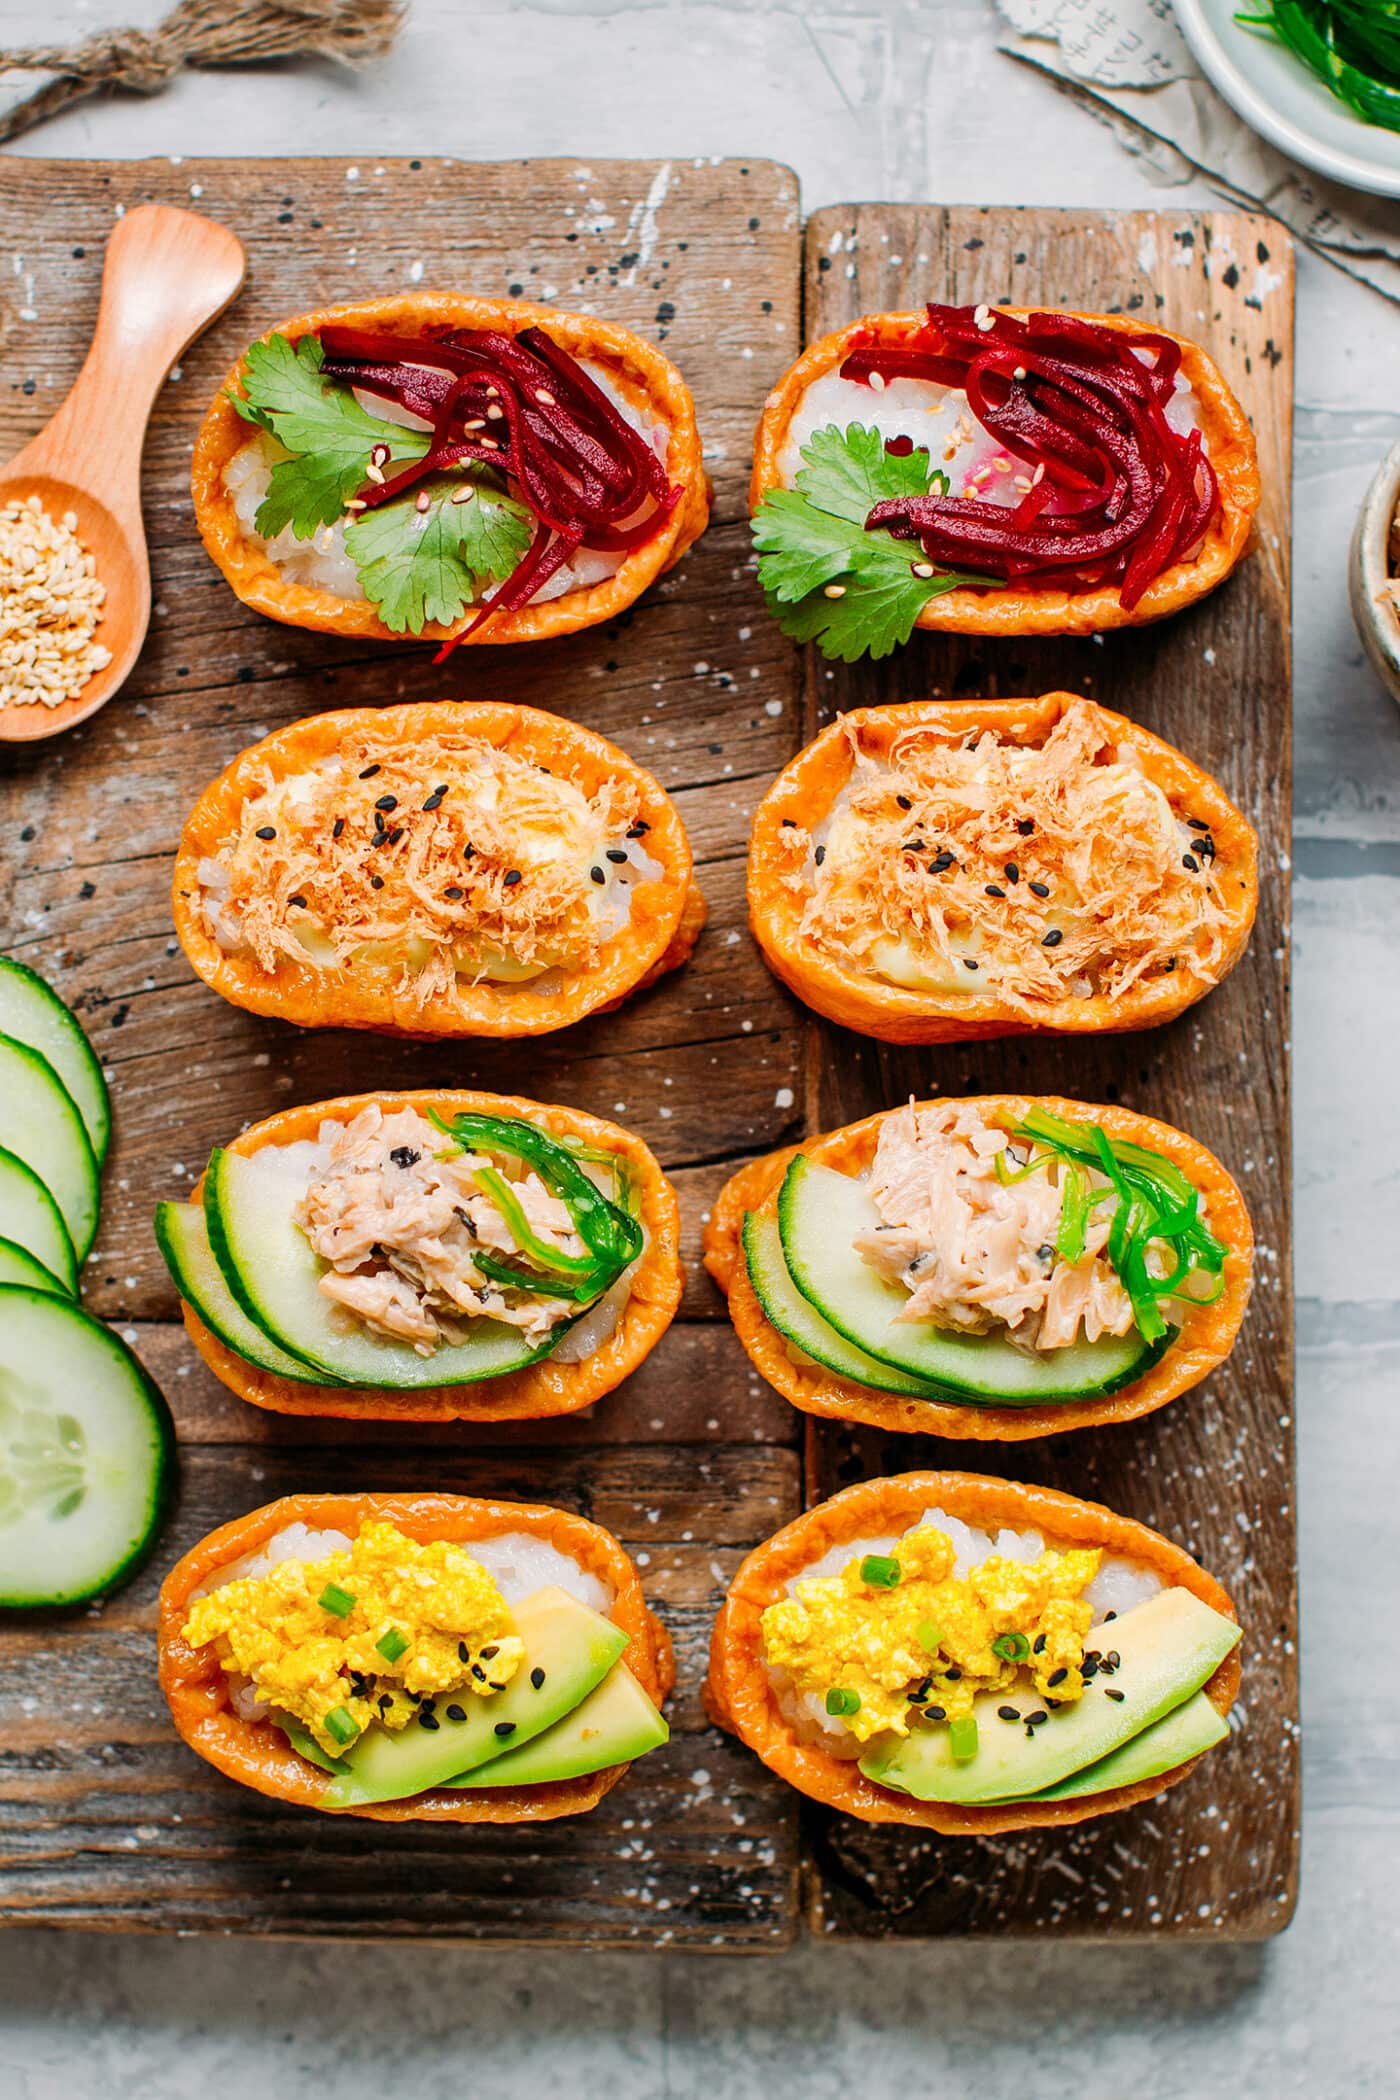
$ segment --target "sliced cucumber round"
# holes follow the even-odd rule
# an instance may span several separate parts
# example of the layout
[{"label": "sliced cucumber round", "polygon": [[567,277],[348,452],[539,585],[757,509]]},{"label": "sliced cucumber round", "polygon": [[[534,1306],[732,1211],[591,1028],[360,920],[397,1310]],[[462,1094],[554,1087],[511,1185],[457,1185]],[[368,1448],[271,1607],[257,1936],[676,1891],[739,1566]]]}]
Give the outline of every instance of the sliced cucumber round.
[{"label": "sliced cucumber round", "polygon": [[23,1247],[8,1239],[0,1237],[0,1284],[20,1284],[39,1291],[55,1294],[61,1297],[71,1297],[69,1289]]},{"label": "sliced cucumber round", "polygon": [[0,1035],[0,1143],[34,1170],[52,1194],[65,1223],[79,1264],[91,1249],[97,1226],[99,1193],[98,1164],[76,1103],[46,1058],[28,1045]]},{"label": "sliced cucumber round", "polygon": [[881,1278],[855,1251],[854,1239],[882,1222],[875,1205],[859,1181],[797,1155],[789,1167],[777,1201],[782,1254],[793,1285],[839,1334],[879,1361],[928,1382],[946,1396],[986,1405],[1030,1406],[1108,1394],[1142,1377],[1176,1336],[1149,1343],[1135,1326],[1125,1335],[1078,1342],[1042,1355],[1022,1351],[998,1334],[963,1335],[899,1318],[908,1301],[907,1292]]},{"label": "sliced cucumber round", "polygon": [[233,1297],[211,1249],[203,1206],[179,1200],[159,1203],[155,1217],[155,1238],[178,1291],[214,1336],[249,1363],[276,1376],[307,1383],[330,1384],[340,1383],[279,1347],[248,1316]]},{"label": "sliced cucumber round", "polygon": [[76,1017],[45,981],[21,962],[0,956],[0,1033],[37,1050],[52,1066],[77,1105],[99,1167],[106,1156],[110,1132],[109,1096],[100,1063]]},{"label": "sliced cucumber round", "polygon": [[117,1335],[65,1298],[19,1285],[0,1285],[0,1608],[69,1607],[104,1595],[133,1575],[153,1545],[175,1481],[175,1432],[165,1400],[137,1358]]},{"label": "sliced cucumber round", "polygon": [[744,1219],[743,1243],[749,1277],[767,1319],[785,1338],[812,1359],[841,1376],[876,1390],[923,1399],[941,1398],[940,1388],[877,1360],[848,1340],[797,1290],[786,1268],[777,1220],[773,1215],[750,1211]]},{"label": "sliced cucumber round", "polygon": [[215,1151],[205,1178],[205,1209],[210,1245],[229,1290],[249,1319],[277,1344],[332,1380],[350,1385],[402,1390],[477,1382],[524,1367],[550,1353],[573,1322],[562,1322],[542,1345],[530,1346],[516,1329],[502,1323],[472,1318],[468,1339],[457,1345],[445,1344],[423,1357],[408,1344],[381,1337],[336,1309],[318,1286],[325,1268],[293,1218],[299,1188],[269,1150],[247,1157],[228,1151]]},{"label": "sliced cucumber round", "polygon": [[13,1153],[0,1148],[0,1236],[22,1247],[52,1273],[71,1296],[77,1287],[77,1265],[67,1228],[51,1193],[35,1171]]}]

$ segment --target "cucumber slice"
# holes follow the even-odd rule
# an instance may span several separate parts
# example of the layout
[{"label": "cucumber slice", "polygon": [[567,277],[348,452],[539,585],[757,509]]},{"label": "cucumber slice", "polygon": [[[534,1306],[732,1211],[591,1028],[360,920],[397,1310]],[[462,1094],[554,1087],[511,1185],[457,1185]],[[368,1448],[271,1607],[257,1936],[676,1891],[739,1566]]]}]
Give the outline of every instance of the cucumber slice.
[{"label": "cucumber slice", "polygon": [[472,1319],[469,1339],[458,1345],[443,1345],[427,1358],[340,1315],[317,1286],[325,1269],[292,1217],[299,1195],[298,1184],[269,1150],[246,1157],[223,1150],[213,1154],[205,1181],[205,1211],[211,1248],[230,1291],[249,1319],[277,1344],[335,1382],[395,1390],[478,1382],[527,1365],[548,1354],[573,1322],[561,1323],[543,1345],[531,1347],[514,1328],[496,1322]]},{"label": "cucumber slice", "polygon": [[1147,1342],[1135,1325],[1125,1336],[1078,1342],[1041,1356],[1019,1350],[999,1335],[960,1335],[898,1318],[908,1294],[884,1280],[853,1250],[855,1237],[881,1223],[875,1205],[859,1181],[797,1155],[789,1167],[777,1201],[782,1252],[793,1284],[839,1333],[878,1360],[927,1381],[945,1396],[982,1404],[1028,1406],[1111,1393],[1143,1376],[1175,1338],[1174,1330],[1157,1342]]},{"label": "cucumber slice", "polygon": [[54,1276],[71,1296],[77,1287],[77,1266],[68,1232],[53,1197],[36,1172],[13,1153],[0,1148],[0,1235],[29,1252]]},{"label": "cucumber slice", "polygon": [[110,1134],[109,1096],[100,1063],[76,1017],[45,981],[21,962],[0,956],[0,1033],[35,1049],[49,1061],[77,1105],[99,1167],[105,1158]]},{"label": "cucumber slice", "polygon": [[751,1211],[744,1219],[743,1242],[749,1277],[767,1319],[789,1341],[815,1361],[842,1376],[876,1390],[917,1398],[940,1399],[940,1388],[882,1362],[863,1351],[836,1330],[796,1288],[786,1267],[777,1219],[771,1215]]},{"label": "cucumber slice", "polygon": [[79,1264],[86,1258],[95,1237],[98,1213],[98,1164],[76,1104],[46,1058],[27,1045],[0,1035],[0,1143],[31,1167],[48,1187],[63,1218]]},{"label": "cucumber slice", "polygon": [[18,1285],[0,1285],[0,1608],[66,1607],[100,1597],[130,1578],[154,1543],[176,1478],[174,1429],[165,1400],[138,1360],[116,1334],[66,1299]]},{"label": "cucumber slice", "polygon": [[212,1333],[247,1362],[274,1375],[306,1383],[338,1383],[282,1349],[251,1321],[230,1292],[210,1246],[205,1213],[201,1205],[183,1201],[160,1202],[155,1215],[155,1238],[177,1289]]},{"label": "cucumber slice", "polygon": [[54,1276],[28,1251],[11,1240],[0,1237],[0,1284],[20,1284],[32,1289],[65,1297],[72,1296],[67,1287]]}]

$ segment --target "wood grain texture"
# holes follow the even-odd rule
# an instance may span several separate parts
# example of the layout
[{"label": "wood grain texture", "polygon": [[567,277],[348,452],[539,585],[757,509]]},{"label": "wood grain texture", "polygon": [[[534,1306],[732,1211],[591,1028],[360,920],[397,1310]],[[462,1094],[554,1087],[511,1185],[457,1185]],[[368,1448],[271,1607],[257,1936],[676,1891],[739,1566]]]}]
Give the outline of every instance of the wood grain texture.
[{"label": "wood grain texture", "polygon": [[[800,1431],[790,1410],[753,1376],[697,1263],[700,1214],[734,1159],[796,1130],[803,1032],[743,932],[743,856],[752,805],[799,741],[799,664],[764,611],[750,568],[743,498],[752,429],[769,379],[793,353],[799,334],[800,236],[794,179],[769,163],[424,162],[0,163],[0,215],[31,276],[0,285],[0,453],[18,449],[67,391],[95,319],[103,244],[118,213],[144,200],[187,201],[234,228],[249,248],[248,288],[160,395],[146,441],[144,498],[156,598],[149,642],[131,682],[100,718],[49,747],[8,754],[0,923],[7,944],[76,1005],[111,1075],[117,1128],[86,1301],[132,1334],[175,1408],[184,1460],[181,1503],[151,1569],[100,1613],[0,1626],[0,1916],[29,1923],[573,1944],[777,1948],[797,1927],[797,1804],[746,1752],[707,1726],[697,1700],[711,1617],[741,1555],[800,1506]],[[436,672],[428,650],[344,643],[274,625],[240,607],[197,542],[188,491],[190,443],[212,391],[247,340],[299,309],[423,284],[590,309],[664,343],[693,388],[718,503],[711,530],[681,566],[616,623],[544,646],[462,652]],[[681,1188],[691,1277],[681,1321],[626,1387],[579,1418],[502,1433],[310,1422],[257,1415],[218,1386],[191,1352],[149,1226],[155,1200],[187,1189],[213,1144],[274,1109],[352,1089],[468,1083],[588,1106],[645,1134]],[[200,789],[245,745],[283,723],[330,707],[442,696],[520,700],[579,720],[621,743],[677,797],[713,917],[692,964],[613,1014],[538,1044],[421,1044],[265,1022],[224,1005],[193,978],[170,933],[169,876],[181,822]],[[672,1737],[589,1817],[529,1831],[375,1827],[289,1810],[237,1789],[175,1739],[154,1681],[154,1597],[161,1571],[214,1524],[293,1488],[416,1486],[546,1499],[589,1512],[627,1542],[678,1648]]]},{"label": "wood grain texture", "polygon": [[[849,668],[808,657],[804,733],[810,736],[839,710],[880,701],[1079,690],[1147,725],[1217,776],[1260,831],[1262,902],[1248,953],[1227,982],[1173,1025],[1124,1038],[1012,1040],[924,1049],[883,1047],[812,1019],[807,1025],[807,1128],[822,1131],[916,1095],[1027,1090],[1128,1105],[1179,1124],[1217,1153],[1244,1188],[1260,1243],[1255,1294],[1236,1353],[1204,1386],[1144,1422],[1015,1446],[1005,1463],[979,1450],[979,1468],[1093,1497],[1176,1538],[1230,1590],[1246,1629],[1238,1733],[1178,1789],[1140,1809],[1074,1830],[968,1843],[908,1837],[810,1811],[808,1911],[817,1931],[862,1936],[1056,1932],[1059,1936],[1257,1938],[1281,1929],[1291,1914],[1297,1879],[1298,1788],[1288,1091],[1288,861],[1290,786],[1289,526],[1292,396],[1292,257],[1287,235],[1274,221],[1240,214],[1122,214],[862,206],[821,211],[806,224],[805,331],[808,341],[867,312],[911,308],[928,299],[1132,312],[1204,342],[1247,409],[1258,438],[1265,492],[1254,553],[1215,596],[1161,625],[1088,640],[1005,640],[919,634],[892,662]],[[966,1445],[812,1425],[808,1433],[809,1498],[871,1474],[969,1463]],[[1274,287],[1263,303],[1246,295],[1265,264]]]}]

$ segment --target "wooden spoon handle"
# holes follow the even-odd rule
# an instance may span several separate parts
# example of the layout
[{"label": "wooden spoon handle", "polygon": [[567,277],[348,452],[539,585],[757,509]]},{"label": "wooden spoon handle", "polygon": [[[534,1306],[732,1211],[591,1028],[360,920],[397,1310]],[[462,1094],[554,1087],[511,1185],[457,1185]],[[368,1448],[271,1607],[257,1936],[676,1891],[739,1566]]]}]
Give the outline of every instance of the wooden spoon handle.
[{"label": "wooden spoon handle", "polygon": [[228,305],[243,283],[246,261],[242,245],[230,230],[198,214],[166,205],[144,205],[129,211],[116,225],[107,243],[98,320],[89,353],[71,391],[41,439],[51,470],[61,474],[70,462],[76,478],[104,497],[115,514],[140,524],[139,477],[145,426],[167,373],[189,343]]}]

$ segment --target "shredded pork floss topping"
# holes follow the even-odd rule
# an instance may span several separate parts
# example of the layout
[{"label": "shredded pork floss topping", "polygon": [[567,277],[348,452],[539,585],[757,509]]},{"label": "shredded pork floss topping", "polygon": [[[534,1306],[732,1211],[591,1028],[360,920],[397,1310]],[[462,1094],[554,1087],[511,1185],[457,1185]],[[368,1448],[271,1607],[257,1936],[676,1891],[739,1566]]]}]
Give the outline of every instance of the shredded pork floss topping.
[{"label": "shredded pork floss topping", "polygon": [[[319,1281],[323,1294],[374,1331],[411,1344],[422,1356],[463,1337],[470,1319],[483,1317],[520,1328],[531,1343],[542,1343],[557,1322],[577,1309],[564,1301],[500,1285],[484,1277],[473,1266],[474,1247],[511,1258],[517,1251],[514,1235],[494,1202],[475,1185],[476,1169],[495,1162],[469,1151],[451,1152],[451,1141],[413,1109],[386,1114],[372,1104],[346,1125],[326,1123],[320,1132],[326,1163],[314,1172],[295,1215],[315,1254],[330,1265]],[[565,1254],[585,1254],[566,1207],[532,1172],[517,1163],[501,1166],[535,1234]]]},{"label": "shredded pork floss topping", "polygon": [[[1132,1302],[1104,1252],[1112,1215],[1107,1208],[1090,1212],[1083,1257],[1071,1265],[1054,1249],[1064,1197],[1056,1161],[1017,1182],[1004,1185],[996,1175],[995,1158],[1009,1143],[1006,1132],[988,1126],[973,1107],[940,1103],[924,1108],[908,1106],[889,1115],[883,1123],[867,1189],[883,1223],[855,1240],[856,1253],[888,1280],[902,1285],[911,1295],[900,1317],[968,1335],[1004,1331],[1005,1338],[1026,1350],[1047,1352],[1084,1339],[1126,1334],[1133,1323]],[[1103,1177],[1091,1176],[1092,1187],[1108,1186]],[[1032,1149],[1022,1141],[1016,1163]]]},{"label": "shredded pork floss topping", "polygon": [[1100,994],[1116,1000],[1140,979],[1188,964],[1209,983],[1219,976],[1228,918],[1218,895],[1214,842],[1206,822],[1174,807],[1131,748],[1113,746],[1101,711],[1088,701],[1071,704],[1040,746],[1022,745],[988,730],[968,744],[919,728],[897,738],[886,762],[866,754],[851,728],[852,779],[817,835],[791,824],[781,834],[791,860],[785,880],[806,898],[801,930],[815,945],[888,982],[948,994],[991,993],[1013,1010],[1030,1017],[1048,1003]]},{"label": "shredded pork floss topping", "polygon": [[274,971],[282,957],[348,967],[375,964],[397,967],[399,989],[423,1005],[456,991],[457,977],[526,979],[548,970],[587,971],[616,923],[602,907],[618,872],[618,844],[638,818],[636,790],[627,780],[608,780],[590,796],[571,781],[480,738],[439,734],[401,746],[371,734],[351,739],[316,768],[279,780],[269,767],[239,813],[238,828],[200,868],[210,929],[225,948],[249,950],[263,970]]}]

